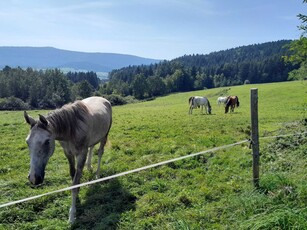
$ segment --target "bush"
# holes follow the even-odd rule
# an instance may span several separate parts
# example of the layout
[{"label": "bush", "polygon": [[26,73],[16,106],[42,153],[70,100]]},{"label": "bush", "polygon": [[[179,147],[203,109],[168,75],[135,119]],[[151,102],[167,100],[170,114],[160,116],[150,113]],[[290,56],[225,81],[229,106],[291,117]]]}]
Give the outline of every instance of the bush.
[{"label": "bush", "polygon": [[122,105],[127,104],[127,102],[124,97],[120,96],[121,95],[112,94],[110,95],[105,95],[104,97],[108,100],[109,100],[112,106],[118,105]]},{"label": "bush", "polygon": [[0,98],[0,110],[26,110],[30,109],[30,107],[28,103],[26,103],[20,99],[18,98],[12,97],[8,97],[10,98]]}]

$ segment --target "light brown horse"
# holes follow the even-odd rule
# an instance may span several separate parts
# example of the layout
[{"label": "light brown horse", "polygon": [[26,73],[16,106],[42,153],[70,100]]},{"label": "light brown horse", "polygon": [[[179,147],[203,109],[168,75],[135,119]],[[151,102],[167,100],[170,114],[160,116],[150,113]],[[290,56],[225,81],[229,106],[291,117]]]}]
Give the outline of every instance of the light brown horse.
[{"label": "light brown horse", "polygon": [[230,106],[231,112],[234,112],[234,108],[237,107],[239,107],[240,103],[239,102],[239,98],[236,96],[229,96],[227,99],[225,106],[225,113],[228,113],[229,109]]},{"label": "light brown horse", "polygon": [[[38,185],[44,182],[45,168],[55,149],[55,140],[59,141],[69,162],[71,176],[73,185],[79,184],[84,166],[86,161],[88,149],[92,150],[93,146],[100,142],[98,153],[98,166],[96,174],[98,177],[99,173],[101,159],[112,122],[112,110],[110,102],[101,97],[90,97],[81,101],[77,101],[71,104],[66,105],[59,109],[52,111],[46,117],[39,114],[39,119],[35,120],[24,111],[25,120],[31,127],[30,133],[26,139],[30,153],[30,170],[28,178],[33,185]],[[72,190],[72,203],[69,215],[69,221],[74,223],[76,211],[76,201],[79,191],[79,187]],[[90,159],[92,155],[90,150],[88,162],[90,165]]]}]

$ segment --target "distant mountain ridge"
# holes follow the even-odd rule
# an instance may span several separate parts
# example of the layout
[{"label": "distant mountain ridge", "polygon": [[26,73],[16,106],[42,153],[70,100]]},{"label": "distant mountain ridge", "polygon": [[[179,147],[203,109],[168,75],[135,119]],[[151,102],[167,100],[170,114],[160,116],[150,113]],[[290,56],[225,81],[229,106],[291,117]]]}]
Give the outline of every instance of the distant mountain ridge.
[{"label": "distant mountain ridge", "polygon": [[0,49],[0,67],[8,66],[13,67],[19,66],[26,69],[28,67],[40,69],[53,68],[64,68],[78,70],[82,70],[98,72],[107,72],[124,67],[136,65],[146,65],[160,62],[161,60],[140,57],[132,55],[109,53],[96,53],[73,51],[59,49],[51,47],[16,47],[2,46]]}]

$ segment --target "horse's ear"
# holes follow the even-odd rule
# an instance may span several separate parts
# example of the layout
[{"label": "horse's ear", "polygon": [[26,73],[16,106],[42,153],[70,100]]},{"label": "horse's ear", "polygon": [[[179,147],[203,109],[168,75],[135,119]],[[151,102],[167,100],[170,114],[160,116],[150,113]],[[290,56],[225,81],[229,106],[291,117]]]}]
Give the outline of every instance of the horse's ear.
[{"label": "horse's ear", "polygon": [[32,128],[36,123],[35,119],[34,119],[28,115],[26,111],[24,111],[24,117],[26,121],[29,125],[31,125]]},{"label": "horse's ear", "polygon": [[39,118],[40,122],[42,122],[43,125],[47,127],[48,126],[48,122],[44,116],[39,114]]}]

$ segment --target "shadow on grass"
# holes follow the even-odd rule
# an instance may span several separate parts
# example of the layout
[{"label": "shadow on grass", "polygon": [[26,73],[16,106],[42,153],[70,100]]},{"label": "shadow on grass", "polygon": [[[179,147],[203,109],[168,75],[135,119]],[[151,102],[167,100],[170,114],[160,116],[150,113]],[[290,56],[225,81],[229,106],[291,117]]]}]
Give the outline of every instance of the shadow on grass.
[{"label": "shadow on grass", "polygon": [[135,209],[135,205],[136,197],[129,193],[120,183],[117,179],[114,179],[104,183],[95,184],[89,187],[85,198],[84,203],[82,199],[81,201],[82,203],[77,206],[77,218],[75,223],[71,229],[116,229],[121,217],[121,214],[127,211]]}]

